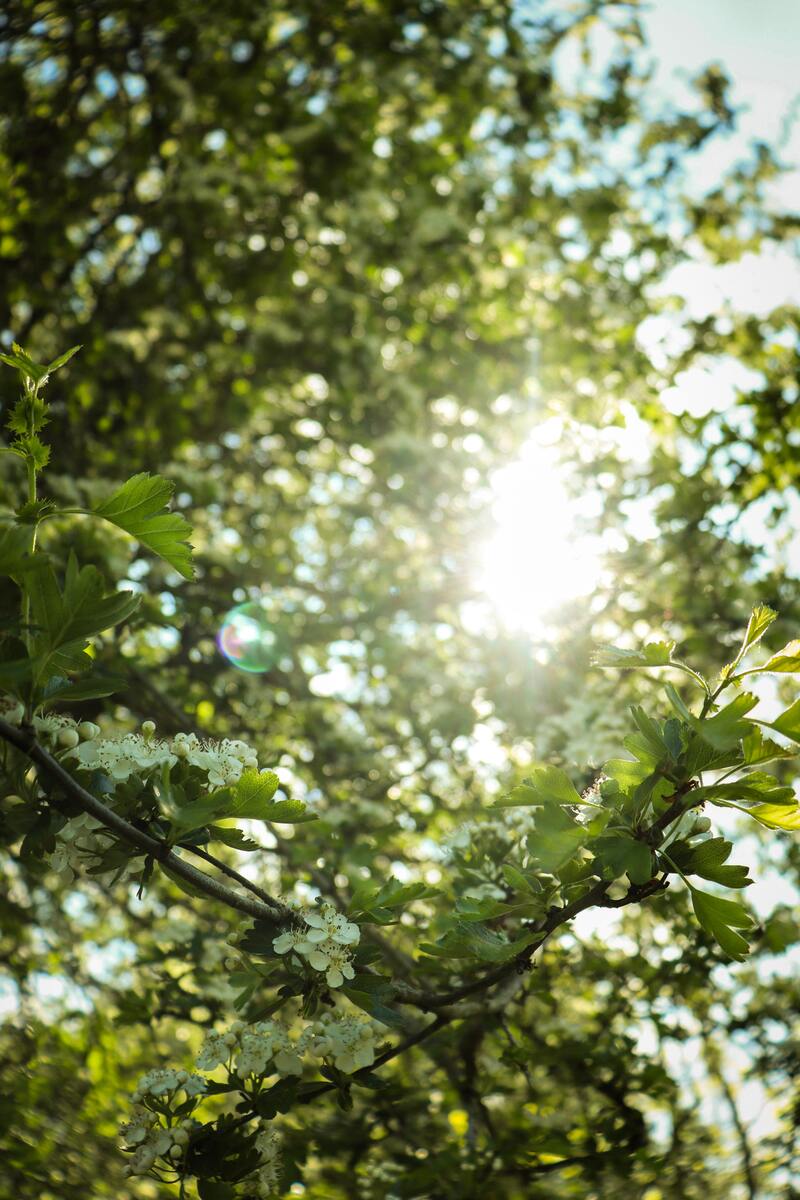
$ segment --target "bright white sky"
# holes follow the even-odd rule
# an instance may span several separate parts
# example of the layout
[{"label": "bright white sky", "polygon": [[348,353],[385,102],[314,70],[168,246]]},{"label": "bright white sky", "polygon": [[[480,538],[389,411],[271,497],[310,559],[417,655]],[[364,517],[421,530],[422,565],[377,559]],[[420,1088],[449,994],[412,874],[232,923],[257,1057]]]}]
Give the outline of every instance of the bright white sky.
[{"label": "bright white sky", "polygon": [[[800,75],[797,68],[800,49],[800,2],[796,0],[653,0],[646,22],[653,54],[659,65],[654,83],[660,96],[679,104],[688,97],[686,82],[708,62],[719,62],[733,81],[734,105],[742,107],[734,134],[713,139],[698,158],[691,173],[701,187],[713,186],[722,173],[745,156],[752,141],[761,140],[777,150],[780,161],[794,169],[769,187],[769,198],[776,208],[797,209],[800,204]],[[690,264],[680,269],[670,282],[687,297],[691,316],[700,316],[727,297],[737,306],[760,314],[778,304],[800,300],[800,266],[796,257],[788,251],[745,256],[743,260],[712,272]]]}]

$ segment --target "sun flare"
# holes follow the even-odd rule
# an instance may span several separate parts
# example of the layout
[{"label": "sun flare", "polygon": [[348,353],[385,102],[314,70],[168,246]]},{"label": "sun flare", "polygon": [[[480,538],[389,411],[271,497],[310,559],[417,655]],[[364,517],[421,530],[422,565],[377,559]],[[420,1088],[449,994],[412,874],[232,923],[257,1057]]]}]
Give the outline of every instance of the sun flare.
[{"label": "sun flare", "polygon": [[495,529],[480,555],[477,585],[489,599],[504,626],[537,634],[547,626],[549,617],[568,601],[590,594],[598,585],[601,569],[599,541],[581,530],[581,517],[586,515],[584,506],[568,492],[556,445],[560,431],[547,424],[526,444],[517,460],[496,472],[493,482],[494,500],[492,506]]}]

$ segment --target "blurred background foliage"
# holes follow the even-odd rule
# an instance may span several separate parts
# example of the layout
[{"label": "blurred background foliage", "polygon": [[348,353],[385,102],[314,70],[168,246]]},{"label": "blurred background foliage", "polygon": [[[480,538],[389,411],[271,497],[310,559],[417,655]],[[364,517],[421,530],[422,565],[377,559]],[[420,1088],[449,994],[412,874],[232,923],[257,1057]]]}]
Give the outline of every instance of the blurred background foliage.
[{"label": "blurred background foliage", "polygon": [[[700,197],[685,183],[693,155],[736,123],[736,92],[717,66],[698,75],[685,110],[655,103],[638,4],[415,0],[240,0],[200,6],[195,0],[9,0],[0,19],[0,249],[4,281],[0,329],[44,362],[75,342],[84,349],[51,383],[53,457],[44,487],[65,502],[98,496],[136,470],[156,470],[177,480],[176,505],[195,525],[197,578],[187,583],[110,532],[72,520],[48,532],[48,549],[77,554],[147,595],[137,623],[97,644],[98,658],[128,680],[117,721],[248,738],[279,771],[286,792],[313,800],[323,819],[267,845],[256,866],[267,885],[288,890],[295,880],[342,893],[367,872],[438,881],[437,847],[538,756],[567,765],[580,786],[620,743],[628,703],[646,683],[599,678],[587,664],[595,640],[670,635],[701,669],[723,663],[756,598],[777,606],[787,639],[797,633],[800,602],[781,540],[792,516],[798,466],[797,309],[682,319],[678,350],[648,354],[638,333],[644,322],[682,315],[662,284],[697,245],[717,264],[796,237],[797,220],[763,201],[781,164],[763,143]],[[800,1064],[795,946],[798,850],[750,831],[741,848],[783,891],[760,898],[761,927],[750,962],[732,968],[690,921],[679,893],[560,938],[501,1029],[465,1022],[391,1067],[386,1091],[361,1094],[351,1114],[323,1105],[287,1118],[304,1162],[293,1193],[318,1198],[535,1196],[628,1199],[796,1197]],[[229,913],[190,903],[163,878],[147,895],[61,880],[10,842],[2,915],[3,1002],[0,1188],[21,1200],[156,1196],[152,1182],[124,1180],[115,1127],[139,1071],[188,1058],[202,1022],[232,1015]],[[547,421],[588,528],[602,538],[606,568],[589,597],[560,604],[534,632],[504,624],[475,574],[481,547],[491,532],[492,478]],[[733,359],[757,373],[729,412],[674,416],[659,397],[691,365]],[[236,673],[214,646],[225,612],[248,599],[262,601],[276,635],[275,663],[263,674]],[[608,49],[586,88],[559,83],[552,59],[569,42],[590,66],[598,29]],[[546,494],[519,521],[522,541],[550,519]],[[13,504],[18,468],[3,458],[4,502]],[[652,530],[638,537],[630,516],[646,509]],[[541,555],[538,589],[546,595],[551,564]],[[476,854],[475,887],[489,879]],[[748,1134],[761,1106],[769,1120]]]}]

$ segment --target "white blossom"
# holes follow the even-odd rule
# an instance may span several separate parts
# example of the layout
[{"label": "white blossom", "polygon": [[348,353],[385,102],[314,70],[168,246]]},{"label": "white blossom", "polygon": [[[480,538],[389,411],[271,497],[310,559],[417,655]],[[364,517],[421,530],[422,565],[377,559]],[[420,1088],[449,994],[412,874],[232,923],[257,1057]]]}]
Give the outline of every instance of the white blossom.
[{"label": "white blossom", "polygon": [[355,1016],[342,1016],[326,1012],[311,1028],[312,1038],[310,1048],[314,1055],[332,1060],[337,1069],[349,1074],[374,1064],[376,1045],[384,1035],[383,1027],[377,1022],[368,1018]]},{"label": "white blossom", "polygon": [[120,1127],[120,1134],[128,1148],[133,1150],[127,1170],[130,1175],[145,1174],[152,1168],[158,1158],[167,1158],[172,1165],[181,1158],[190,1138],[190,1132],[195,1123],[188,1119],[172,1126],[163,1126],[156,1115],[137,1103],[133,1110],[132,1120]]},{"label": "white blossom", "polygon": [[245,769],[254,769],[258,767],[258,759],[254,750],[245,742],[235,739],[225,739],[220,742],[208,741],[203,743],[196,735],[179,733],[172,740],[172,752],[189,765],[198,769],[206,775],[210,787],[223,787],[237,782]]},{"label": "white blossom", "polygon": [[358,944],[360,937],[360,928],[354,923],[349,921],[331,905],[326,903],[313,910],[303,910],[299,915],[306,926],[306,930],[294,929],[286,931],[273,940],[273,948],[279,955],[292,951],[303,957],[314,970],[325,973],[326,981],[330,987],[341,987],[345,979],[352,979],[355,974],[348,947]]},{"label": "white blossom", "polygon": [[280,1184],[280,1141],[277,1132],[268,1127],[261,1129],[255,1140],[255,1145],[260,1155],[261,1159],[256,1178],[258,1193],[259,1197],[266,1198],[272,1196],[278,1191]]},{"label": "white blossom", "polygon": [[212,1031],[207,1034],[196,1060],[196,1066],[202,1070],[213,1071],[217,1066],[225,1064],[229,1059],[231,1052],[231,1047],[220,1034]]},{"label": "white blossom", "polygon": [[166,764],[169,768],[178,761],[166,742],[144,738],[137,734],[128,733],[118,738],[109,738],[85,742],[74,752],[79,764],[87,770],[100,770],[115,782],[124,782],[133,776],[143,777],[160,769]]},{"label": "white blossom", "polygon": [[138,1102],[147,1096],[158,1097],[182,1088],[188,1097],[201,1094],[205,1091],[207,1085],[205,1080],[200,1076],[167,1068],[155,1068],[141,1077],[133,1094],[133,1102]]}]

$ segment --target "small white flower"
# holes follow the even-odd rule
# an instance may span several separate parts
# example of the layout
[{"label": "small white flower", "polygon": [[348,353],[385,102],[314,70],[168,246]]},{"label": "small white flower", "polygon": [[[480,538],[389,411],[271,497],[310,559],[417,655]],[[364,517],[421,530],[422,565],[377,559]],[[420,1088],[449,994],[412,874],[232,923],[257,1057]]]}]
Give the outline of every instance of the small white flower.
[{"label": "small white flower", "polygon": [[154,1069],[142,1076],[139,1080],[136,1089],[138,1093],[154,1096],[162,1095],[177,1088],[179,1084],[177,1072],[171,1069]]},{"label": "small white flower", "polygon": [[273,940],[272,944],[273,948],[278,954],[282,955],[296,948],[298,944],[304,940],[305,936],[292,929],[281,934]]},{"label": "small white flower", "polygon": [[201,1070],[212,1071],[218,1066],[226,1063],[231,1052],[231,1048],[222,1035],[215,1032],[209,1032],[205,1039],[196,1060],[196,1064]]},{"label": "small white flower", "polygon": [[189,1098],[202,1094],[206,1091],[207,1084],[205,1079],[196,1074],[189,1074],[181,1084],[186,1095]]}]

